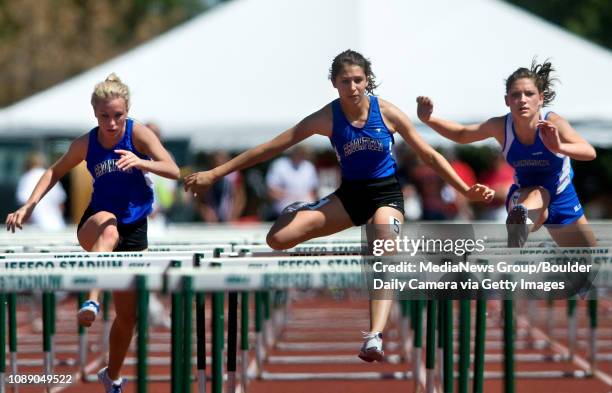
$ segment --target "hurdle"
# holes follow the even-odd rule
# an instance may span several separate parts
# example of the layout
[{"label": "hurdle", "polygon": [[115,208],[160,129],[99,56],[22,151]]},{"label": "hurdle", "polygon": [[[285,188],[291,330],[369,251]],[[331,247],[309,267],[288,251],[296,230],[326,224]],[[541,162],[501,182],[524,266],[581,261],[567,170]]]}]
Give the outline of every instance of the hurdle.
[{"label": "hurdle", "polygon": [[[231,262],[239,260],[237,259],[231,259],[230,261],[226,261],[228,262],[226,263],[231,265]],[[270,270],[270,272],[267,272],[268,273],[272,272],[273,269],[270,269],[268,266],[267,270]],[[216,263],[222,263],[217,260],[216,259]],[[226,270],[225,269],[221,269],[222,272]],[[262,270],[260,269],[251,269],[254,270]],[[257,274],[261,273],[262,273],[262,272],[257,272],[259,273]],[[254,267],[256,266],[252,266],[250,267]],[[266,272],[264,272],[263,273],[267,273]],[[286,269],[289,270],[291,269]],[[261,267],[260,265],[259,267]],[[318,267],[317,269],[319,269]],[[451,367],[450,369],[452,369]]]},{"label": "hurdle", "polygon": [[[66,271],[60,273],[53,269],[41,269],[34,271],[16,271],[0,276],[0,293],[15,293],[35,290],[45,292],[64,290],[71,292],[80,292],[88,290],[93,281],[100,287],[104,287],[111,290],[121,290],[136,289],[139,301],[138,306],[138,312],[146,316],[147,304],[147,291],[160,291],[163,287],[163,269],[155,270],[149,267],[146,271],[136,268],[127,268],[119,269],[115,268],[94,277],[88,276],[86,272]],[[138,367],[137,383],[139,393],[146,393],[146,348],[147,326],[146,321],[138,320],[137,327],[139,337],[138,344],[138,361],[142,366]],[[43,330],[44,334],[45,350],[50,346],[51,324],[51,311],[45,306],[44,318],[47,328]],[[1,335],[0,340],[0,346],[5,347],[5,335]]]},{"label": "hurdle", "polygon": [[[0,259],[0,271],[10,272],[15,269],[22,268],[34,270],[49,269],[60,271],[77,268],[88,270],[92,268],[131,268],[156,267],[165,270],[183,264],[194,264],[197,259],[203,256],[213,255],[215,251],[209,251],[198,253],[183,251],[179,251],[171,254],[164,252],[147,252],[77,253],[42,254],[11,254],[12,259]],[[46,373],[50,373],[55,362],[52,347],[52,337],[54,329],[53,313],[55,308],[52,294],[44,293],[43,298],[43,308],[48,309],[51,316],[50,320],[43,318],[43,331],[45,356],[43,363]],[[85,380],[94,379],[87,376],[84,367],[87,354],[86,343],[86,332],[80,325],[78,329],[79,341],[78,357],[81,369],[81,377]],[[110,329],[110,322],[108,316],[108,292],[104,292],[103,298],[104,328],[102,348],[102,352],[106,354],[108,347],[108,333]],[[14,375],[17,371],[17,354],[16,325],[12,323],[9,328],[11,332],[11,364]],[[49,334],[44,333],[49,329]],[[81,303],[77,303],[77,309]],[[43,316],[48,315],[44,311]]]},{"label": "hurdle", "polygon": [[[245,266],[249,266],[254,267],[253,263],[251,261],[245,260],[241,262],[239,262],[245,264]],[[527,377],[527,375],[532,377],[536,375],[534,374],[525,374]],[[481,304],[479,308],[481,309],[483,308],[483,304]],[[466,381],[466,377],[464,375],[463,380],[464,381]],[[513,313],[506,313],[507,315],[511,315]],[[582,375],[579,373],[575,373],[575,375]],[[479,363],[483,363],[480,361],[479,359]],[[490,372],[489,375],[491,375]],[[217,263],[219,262],[218,260]],[[513,325],[508,325],[511,326]],[[507,370],[510,371],[512,370]]]}]

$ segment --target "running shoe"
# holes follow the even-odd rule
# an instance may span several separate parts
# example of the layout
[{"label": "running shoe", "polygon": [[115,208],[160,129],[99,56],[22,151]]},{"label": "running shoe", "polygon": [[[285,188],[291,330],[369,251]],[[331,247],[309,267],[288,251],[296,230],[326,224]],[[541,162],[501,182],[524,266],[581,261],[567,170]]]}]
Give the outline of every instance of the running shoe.
[{"label": "running shoe", "polygon": [[100,310],[99,302],[92,300],[86,300],[83,304],[77,314],[77,318],[80,324],[84,326],[89,327],[95,320]]},{"label": "running shoe", "polygon": [[382,361],[384,357],[382,334],[381,332],[364,332],[363,334],[364,342],[362,346],[359,354],[359,358],[367,362]]},{"label": "running shoe", "polygon": [[523,247],[527,240],[529,232],[528,221],[528,209],[523,205],[517,205],[511,209],[506,220],[506,226],[508,235],[507,246],[513,248],[519,248]]},{"label": "running shoe", "polygon": [[121,383],[117,384],[108,376],[107,367],[102,368],[97,374],[99,382],[103,384],[106,393],[123,393],[126,380],[125,378],[121,378]]}]

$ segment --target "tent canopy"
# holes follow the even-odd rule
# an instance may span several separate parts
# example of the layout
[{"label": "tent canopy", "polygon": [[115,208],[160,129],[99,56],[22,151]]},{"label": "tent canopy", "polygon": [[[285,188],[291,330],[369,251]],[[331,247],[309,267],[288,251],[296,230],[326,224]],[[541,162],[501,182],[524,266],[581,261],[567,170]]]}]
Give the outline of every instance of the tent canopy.
[{"label": "tent canopy", "polygon": [[[609,130],[612,124],[612,53],[499,0],[473,0],[458,2],[450,0],[411,1],[397,0],[312,0],[303,2],[278,0],[236,0],[224,4],[110,61],[0,111],[0,135],[80,135],[96,125],[89,101],[93,86],[114,71],[133,91],[130,115],[138,120],[159,122],[164,137],[189,137],[196,148],[211,149],[223,148],[242,149],[266,141],[335,98],[336,93],[328,79],[328,72],[333,56],[350,47],[371,59],[380,86],[376,93],[403,109],[415,122],[416,95],[427,95],[434,98],[436,115],[464,122],[478,122],[507,112],[504,102],[504,79],[518,67],[529,66],[534,55],[541,61],[550,58],[562,83],[556,86],[557,98],[550,108],[571,121],[579,132],[592,142],[601,145],[612,144]],[[419,127],[428,141],[439,144],[443,139],[424,127]],[[314,142],[328,144],[327,139],[314,137]]]}]

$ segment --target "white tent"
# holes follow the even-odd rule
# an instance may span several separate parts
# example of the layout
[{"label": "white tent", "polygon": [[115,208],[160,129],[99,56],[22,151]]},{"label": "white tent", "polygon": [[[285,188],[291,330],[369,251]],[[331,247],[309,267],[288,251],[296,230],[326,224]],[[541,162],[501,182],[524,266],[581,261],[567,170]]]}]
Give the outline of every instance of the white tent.
[{"label": "white tent", "polygon": [[[553,109],[570,120],[586,138],[600,145],[612,144],[610,129],[612,125],[612,53],[499,0],[440,0],[418,1],[394,0],[311,0],[302,2],[281,0],[233,0],[127,53],[47,90],[0,111],[0,135],[80,134],[94,126],[95,122],[89,100],[94,84],[114,71],[130,86],[133,96],[131,116],[141,121],[154,120],[160,124],[166,137],[185,136],[190,138],[196,148],[244,148],[267,140],[334,98],[336,94],[326,76],[333,56],[349,47],[371,58],[380,86],[377,93],[394,103],[415,120],[415,96],[425,94],[434,98],[438,115],[465,122],[478,121],[507,112],[503,99],[505,78],[519,66],[528,66],[535,55],[541,60],[550,57],[562,82],[558,87]],[[430,142],[439,143],[443,139],[423,127],[422,132]],[[320,143],[328,143],[324,138],[314,139]]]}]

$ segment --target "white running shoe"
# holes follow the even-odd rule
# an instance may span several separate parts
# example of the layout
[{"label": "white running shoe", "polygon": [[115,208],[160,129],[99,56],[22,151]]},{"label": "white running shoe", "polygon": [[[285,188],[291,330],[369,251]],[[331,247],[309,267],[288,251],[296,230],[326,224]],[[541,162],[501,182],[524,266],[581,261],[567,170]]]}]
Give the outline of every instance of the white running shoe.
[{"label": "white running shoe", "polygon": [[358,357],[366,362],[381,361],[384,359],[384,352],[382,348],[383,345],[382,334],[381,332],[363,332],[364,343],[363,344]]},{"label": "white running shoe", "polygon": [[122,377],[120,384],[117,384],[108,376],[107,367],[102,368],[97,374],[99,382],[103,384],[106,393],[123,393],[125,384],[126,383],[126,379]]},{"label": "white running shoe", "polygon": [[77,318],[79,323],[84,326],[89,327],[95,320],[100,310],[100,307],[98,302],[94,300],[86,300],[83,304],[77,314]]},{"label": "white running shoe", "polygon": [[524,205],[520,204],[511,209],[506,220],[506,226],[508,235],[507,244],[508,247],[517,248],[523,247],[527,240],[529,232],[529,225],[528,210]]}]

